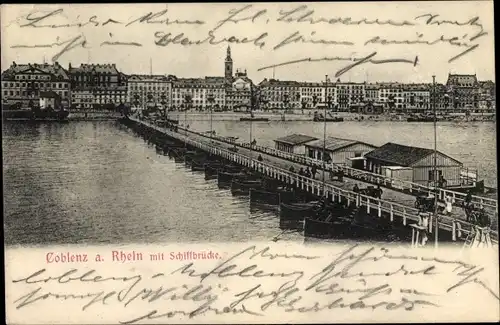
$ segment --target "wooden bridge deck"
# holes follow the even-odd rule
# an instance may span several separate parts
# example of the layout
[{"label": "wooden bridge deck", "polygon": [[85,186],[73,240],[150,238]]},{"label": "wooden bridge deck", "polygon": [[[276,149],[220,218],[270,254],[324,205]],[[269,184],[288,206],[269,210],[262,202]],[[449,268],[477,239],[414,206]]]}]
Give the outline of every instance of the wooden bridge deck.
[{"label": "wooden bridge deck", "polygon": [[[254,151],[246,147],[239,147],[236,153],[228,149],[234,148],[234,144],[210,138],[202,134],[185,130],[179,127],[177,132],[131,117],[131,120],[141,123],[181,141],[185,141],[190,145],[233,161],[241,165],[256,169],[272,177],[289,182],[297,181],[304,188],[309,188],[315,194],[321,195],[323,171],[319,171],[315,178],[308,178],[288,171],[292,165],[297,172],[301,167],[306,167],[304,163],[295,162],[269,154]],[[403,224],[407,224],[408,219],[415,221],[419,219],[418,210],[414,208],[415,196],[390,189],[384,189],[382,200],[352,192],[353,185],[357,183],[361,188],[369,184],[357,180],[347,179],[342,182],[328,179],[330,174],[326,173],[325,190],[333,200],[343,197],[367,208],[367,211],[377,210],[380,217],[382,212],[390,214],[391,220],[396,216],[402,219]],[[454,207],[451,215],[440,215],[439,227],[449,231],[457,227],[456,222],[459,222],[463,233],[468,234],[473,225],[465,221],[465,214],[462,208]],[[496,243],[498,236],[496,232],[492,232],[492,237]],[[262,162],[257,162],[259,153],[263,158]],[[429,222],[429,229],[432,233],[433,222]],[[496,225],[497,220],[494,219]]]}]

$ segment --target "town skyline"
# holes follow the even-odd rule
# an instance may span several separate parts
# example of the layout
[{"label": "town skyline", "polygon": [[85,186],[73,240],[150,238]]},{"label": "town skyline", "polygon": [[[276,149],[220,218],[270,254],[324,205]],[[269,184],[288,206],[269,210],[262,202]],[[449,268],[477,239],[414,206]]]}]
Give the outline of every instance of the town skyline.
[{"label": "town skyline", "polygon": [[[444,81],[449,73],[476,74],[479,79],[495,81],[493,25],[492,5],[488,2],[451,3],[445,12],[442,7],[419,3],[399,3],[397,8],[373,3],[351,4],[268,4],[244,5],[209,4],[214,8],[209,16],[194,4],[162,5],[107,6],[108,10],[99,9],[98,5],[73,6],[10,6],[3,11],[2,66],[8,66],[14,61],[20,63],[57,61],[63,66],[85,63],[116,63],[122,72],[128,74],[149,74],[151,59],[154,73],[170,74],[185,78],[205,76],[220,76],[222,67],[218,62],[224,58],[225,47],[231,46],[236,69],[245,69],[252,80],[260,81],[265,79],[294,80],[317,82],[324,80],[325,74],[336,80],[335,74],[352,63],[351,58],[365,58],[376,52],[375,60],[402,60],[406,62],[377,64],[367,63],[358,65],[340,76],[341,81],[373,82],[429,83],[434,75],[438,81]],[[298,13],[306,13],[312,9],[317,20],[323,18],[319,13],[325,13],[325,18],[352,17],[352,21],[366,19],[404,22],[408,21],[416,26],[395,27],[386,25],[350,24],[343,21],[337,24],[297,23]],[[469,22],[463,26],[449,25],[425,25],[419,17],[430,13],[459,22]],[[236,23],[232,21],[219,26],[232,9],[245,11],[238,17],[253,18]],[[435,44],[381,45],[381,38],[389,40],[438,42]],[[86,21],[94,15],[101,26],[59,27]],[[39,22],[33,26],[33,17],[40,17],[41,13],[57,13],[58,9],[63,11]],[[284,22],[283,13],[295,11],[294,22]],[[265,68],[291,61],[302,61],[274,68]],[[69,42],[73,42],[70,50],[58,55]],[[57,28],[39,28],[43,24],[55,24]],[[104,25],[106,18],[118,22]],[[450,62],[450,60],[465,51],[465,55]],[[210,34],[214,38],[203,43]],[[100,13],[113,12],[112,16]],[[190,44],[198,40],[201,44]],[[191,22],[181,24],[175,21]],[[148,19],[156,15],[158,19]],[[265,12],[257,17],[258,12]],[[452,17],[447,12],[454,12]]]},{"label": "town skyline", "polygon": [[[169,72],[157,71],[154,68],[146,71],[134,72],[124,71],[121,67],[119,63],[113,62],[106,63],[102,62],[77,62],[69,61],[67,65],[57,61],[65,70],[69,71],[70,66],[74,68],[86,65],[95,66],[115,65],[118,71],[128,76],[173,76],[180,79],[192,79],[210,77],[225,77],[222,69],[216,73],[208,75],[180,75]],[[345,76],[341,76],[337,78],[329,75],[329,81],[335,83],[339,78],[341,83],[351,83],[388,84],[392,83],[411,84],[432,84],[432,75],[430,81],[411,82],[405,82],[398,80],[380,80],[370,79],[368,74],[368,79],[361,79],[353,80],[349,79]],[[297,79],[289,79],[281,78],[276,75],[273,79],[273,76],[269,77],[264,76],[262,79],[254,79],[248,71],[249,70],[242,68],[244,69],[235,69],[233,72],[242,71],[247,73],[249,79],[256,85],[265,80],[287,81],[311,83],[324,83],[325,77],[316,80],[312,79],[301,80]],[[478,80],[483,81],[490,81],[495,82],[495,79],[486,79],[476,73],[467,73],[463,71],[451,71],[441,77],[441,81],[438,75],[435,76],[437,84],[445,84],[447,79],[451,75],[476,75]],[[17,65],[41,65],[45,64],[52,65],[52,62],[35,62],[13,61],[7,65],[3,65],[2,73],[6,71],[14,62]]]}]

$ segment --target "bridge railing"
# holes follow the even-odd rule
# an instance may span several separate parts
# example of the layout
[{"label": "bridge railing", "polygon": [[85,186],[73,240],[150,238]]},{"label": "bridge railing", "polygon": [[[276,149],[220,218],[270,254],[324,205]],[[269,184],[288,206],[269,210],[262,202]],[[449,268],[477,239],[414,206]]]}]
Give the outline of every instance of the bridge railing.
[{"label": "bridge railing", "polygon": [[[293,173],[288,170],[255,160],[240,154],[215,146],[210,143],[206,143],[192,139],[183,134],[142,121],[141,122],[176,139],[183,141],[195,147],[219,156],[243,166],[263,172],[266,175],[280,180],[290,184],[297,183],[300,187],[308,189],[317,195],[324,196],[329,196],[333,201],[340,200],[342,196],[348,200],[355,200],[358,206],[364,206],[369,213],[371,210],[377,211],[377,215],[381,217],[383,212],[388,213],[392,222],[395,217],[400,217],[405,226],[409,220],[414,221],[419,221],[419,211],[412,207],[397,203],[371,197],[370,196],[343,189],[330,184],[324,184],[324,193],[322,192],[323,184],[321,181]],[[469,234],[474,225],[468,222],[444,215],[439,215],[438,226],[443,229],[450,230],[456,229],[458,223],[463,233]],[[492,232],[492,236],[495,242],[498,243],[498,232]],[[429,220],[429,232],[433,231],[434,224],[433,220]]]},{"label": "bridge railing", "polygon": [[[394,189],[412,194],[416,192],[427,195],[435,193],[435,189],[425,185],[393,178],[363,170],[357,169],[342,165],[333,163],[325,164],[327,172],[337,172],[342,171],[346,177],[355,179]],[[255,145],[251,149],[257,151],[302,164],[322,168],[323,164],[322,161],[298,154],[284,152],[273,148]],[[448,196],[452,197],[455,204],[459,203],[461,204],[465,203],[467,194],[447,189],[438,188],[438,197],[442,199]],[[494,209],[498,214],[498,201],[494,199],[472,195],[471,202],[478,205]],[[240,144],[227,141],[221,137],[214,137],[211,139],[250,149],[250,145],[247,143]],[[209,138],[210,137],[200,133],[190,131],[188,132]]]}]

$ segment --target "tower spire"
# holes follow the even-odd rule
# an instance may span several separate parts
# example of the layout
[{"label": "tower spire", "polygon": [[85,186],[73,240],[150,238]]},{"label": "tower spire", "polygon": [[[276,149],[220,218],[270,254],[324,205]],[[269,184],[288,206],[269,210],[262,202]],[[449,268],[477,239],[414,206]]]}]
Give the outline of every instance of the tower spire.
[{"label": "tower spire", "polygon": [[227,48],[226,54],[225,65],[225,73],[224,75],[227,80],[231,79],[233,74],[233,61],[231,57],[231,50],[229,45]]}]

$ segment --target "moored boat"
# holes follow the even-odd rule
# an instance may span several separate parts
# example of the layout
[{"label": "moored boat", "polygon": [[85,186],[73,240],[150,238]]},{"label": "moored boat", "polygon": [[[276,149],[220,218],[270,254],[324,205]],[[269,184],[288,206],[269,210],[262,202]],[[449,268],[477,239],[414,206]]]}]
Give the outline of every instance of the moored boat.
[{"label": "moored boat", "polygon": [[244,194],[242,195],[247,195],[251,189],[258,189],[261,187],[262,183],[259,181],[241,181],[233,179],[231,183],[231,193],[234,195],[239,195]]},{"label": "moored boat", "polygon": [[268,118],[258,117],[244,117],[240,118],[240,121],[263,121],[268,122],[269,120]]},{"label": "moored boat", "polygon": [[[345,119],[340,117],[336,117],[334,118],[326,118],[326,122],[343,122],[344,120]],[[325,119],[320,117],[314,117],[313,120],[313,122],[325,122]]]},{"label": "moored boat", "polygon": [[222,171],[218,171],[217,174],[217,178],[219,186],[230,186],[232,181],[234,177],[241,176],[245,175],[241,173],[230,173]]},{"label": "moored boat", "polygon": [[193,160],[191,163],[191,170],[194,171],[203,171],[205,170],[205,166],[203,161],[199,161]]},{"label": "moored boat", "polygon": [[319,207],[317,202],[312,202],[308,203],[280,203],[280,219],[293,220],[304,220],[304,218],[309,217],[316,215]]},{"label": "moored boat", "polygon": [[280,194],[276,192],[271,192],[259,189],[255,189],[251,188],[250,191],[250,202],[254,202],[259,203],[274,205],[279,205],[280,201]]}]

